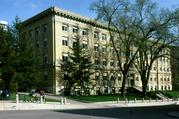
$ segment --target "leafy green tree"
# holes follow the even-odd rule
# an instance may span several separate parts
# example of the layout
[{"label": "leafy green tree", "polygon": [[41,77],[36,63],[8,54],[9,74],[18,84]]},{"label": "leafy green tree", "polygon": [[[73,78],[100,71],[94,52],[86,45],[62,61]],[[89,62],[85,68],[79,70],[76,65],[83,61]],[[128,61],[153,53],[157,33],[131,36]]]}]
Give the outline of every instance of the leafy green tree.
[{"label": "leafy green tree", "polygon": [[0,33],[0,75],[2,87],[13,91],[22,90],[20,89],[26,90],[36,86],[36,81],[37,83],[36,76],[37,72],[36,65],[36,60],[34,51],[33,46],[30,42],[28,38],[23,30],[22,24],[18,18],[16,18],[14,23],[13,26],[9,27],[8,30],[1,30]]},{"label": "leafy green tree", "polygon": [[89,87],[88,86],[90,82],[90,77],[93,72],[92,65],[93,67],[90,56],[86,48],[85,50],[80,43],[80,37],[78,36],[75,43],[73,48],[71,48],[72,52],[73,53],[69,53],[69,56],[67,61],[63,61],[61,64],[62,70],[64,74],[64,80],[66,80],[66,88],[68,88],[71,92],[73,88],[81,87],[80,88],[80,95],[83,95],[83,90],[85,94],[88,93],[89,93],[88,90]]}]

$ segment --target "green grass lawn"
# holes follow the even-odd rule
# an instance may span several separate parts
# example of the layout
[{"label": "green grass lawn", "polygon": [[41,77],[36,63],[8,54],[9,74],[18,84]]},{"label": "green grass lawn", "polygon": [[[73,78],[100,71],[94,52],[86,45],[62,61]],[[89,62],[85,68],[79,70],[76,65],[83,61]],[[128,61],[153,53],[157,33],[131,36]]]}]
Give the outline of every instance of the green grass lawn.
[{"label": "green grass lawn", "polygon": [[179,98],[179,91],[165,91],[167,92],[162,92],[166,97],[173,98]]},{"label": "green grass lawn", "polygon": [[[33,101],[38,100],[39,102],[40,98],[40,97],[35,98],[37,99],[32,99],[32,97],[28,95],[23,94],[19,94],[19,101],[23,101],[28,102],[35,100]],[[2,99],[5,100],[9,100],[16,101],[16,94],[15,93],[11,93],[9,98],[7,99]],[[52,99],[46,98],[45,97],[45,101],[48,102],[59,102],[59,100]]]},{"label": "green grass lawn", "polygon": [[[113,101],[117,101],[118,99],[121,100],[125,100],[125,98],[123,98],[119,95],[95,95],[93,96],[69,96],[67,97],[73,99],[83,102],[90,102],[88,103],[93,102],[98,102]],[[138,100],[142,100],[142,99],[141,95],[137,94],[126,94],[126,98],[129,100],[134,100],[134,99]],[[144,99],[148,99],[151,97],[147,97]]]}]

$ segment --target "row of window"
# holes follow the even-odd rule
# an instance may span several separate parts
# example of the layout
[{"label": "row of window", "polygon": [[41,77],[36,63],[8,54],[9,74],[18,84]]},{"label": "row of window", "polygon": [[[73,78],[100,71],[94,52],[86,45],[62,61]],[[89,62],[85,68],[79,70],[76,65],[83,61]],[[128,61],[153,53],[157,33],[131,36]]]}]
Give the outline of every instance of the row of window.
[{"label": "row of window", "polygon": [[[169,72],[170,72],[170,68],[168,67],[162,67],[164,68],[160,67],[160,71]],[[154,65],[153,69],[155,72],[157,70],[155,66]]]},{"label": "row of window", "polygon": [[[160,90],[171,90],[171,86],[169,85],[161,85],[159,89]],[[150,86],[147,88],[151,91],[153,91],[157,90],[157,86]]]},{"label": "row of window", "polygon": [[[168,78],[165,78],[161,77],[160,80],[161,81],[170,81],[170,80],[169,76]],[[156,76],[155,78],[150,77],[150,81],[157,81],[157,80]]]},{"label": "row of window", "polygon": [[30,37],[34,37],[35,34],[37,36],[41,34],[41,31],[43,33],[47,33],[48,29],[47,31],[47,24],[43,24],[45,25],[42,25],[42,27],[37,27],[35,28],[35,32],[32,30],[29,31],[29,35]]},{"label": "row of window", "polygon": [[[62,31],[68,32],[69,30],[70,32],[70,28],[67,24],[63,24],[62,27]],[[83,29],[81,32],[81,33],[83,36],[87,36],[89,34],[89,30],[87,29]],[[79,33],[79,28],[77,26],[73,26],[72,28],[72,32],[75,33]],[[98,40],[99,38],[99,32],[95,31],[93,34],[94,39]],[[102,34],[101,38],[102,36],[102,40],[107,40],[107,35],[103,33]]]}]

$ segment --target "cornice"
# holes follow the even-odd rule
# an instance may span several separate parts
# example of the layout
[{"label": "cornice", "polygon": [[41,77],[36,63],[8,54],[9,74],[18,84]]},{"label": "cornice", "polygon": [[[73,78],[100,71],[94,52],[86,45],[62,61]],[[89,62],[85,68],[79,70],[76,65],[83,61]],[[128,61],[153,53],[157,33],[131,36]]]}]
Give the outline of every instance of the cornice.
[{"label": "cornice", "polygon": [[79,22],[84,23],[97,27],[104,29],[108,29],[108,27],[107,26],[92,19],[82,16],[78,14],[76,14],[66,10],[63,10],[57,7],[51,7],[42,12],[24,21],[23,24],[24,25],[26,26],[35,22],[45,17],[52,15],[56,15],[69,19],[74,20]]}]

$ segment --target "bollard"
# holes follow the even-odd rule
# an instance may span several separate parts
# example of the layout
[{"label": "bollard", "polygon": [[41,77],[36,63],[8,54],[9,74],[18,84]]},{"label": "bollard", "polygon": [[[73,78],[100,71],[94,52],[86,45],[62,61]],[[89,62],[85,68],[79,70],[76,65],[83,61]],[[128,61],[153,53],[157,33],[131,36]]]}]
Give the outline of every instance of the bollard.
[{"label": "bollard", "polygon": [[19,96],[20,95],[16,94],[16,103],[19,103]]},{"label": "bollard", "polygon": [[61,97],[61,104],[63,104],[64,100],[63,102],[63,97]]},{"label": "bollard", "polygon": [[66,104],[66,97],[64,97],[64,104]]},{"label": "bollard", "polygon": [[158,102],[158,98],[156,98],[156,102]]},{"label": "bollard", "polygon": [[170,101],[168,97],[167,99],[168,103]]},{"label": "bollard", "polygon": [[142,104],[144,102],[144,98],[142,98]]},{"label": "bollard", "polygon": [[43,99],[41,95],[40,97],[40,103],[42,104],[43,103]]},{"label": "bollard", "polygon": [[119,98],[117,98],[117,105],[119,102]]},{"label": "bollard", "polygon": [[162,102],[164,102],[164,99],[162,97]]},{"label": "bollard", "polygon": [[136,103],[136,98],[134,98],[134,103]]},{"label": "bollard", "polygon": [[127,103],[127,98],[125,98],[125,103]]},{"label": "bollard", "polygon": [[149,98],[149,102],[151,102],[151,98]]}]

